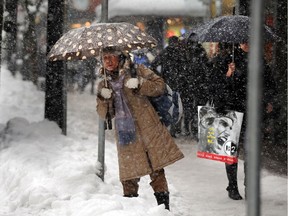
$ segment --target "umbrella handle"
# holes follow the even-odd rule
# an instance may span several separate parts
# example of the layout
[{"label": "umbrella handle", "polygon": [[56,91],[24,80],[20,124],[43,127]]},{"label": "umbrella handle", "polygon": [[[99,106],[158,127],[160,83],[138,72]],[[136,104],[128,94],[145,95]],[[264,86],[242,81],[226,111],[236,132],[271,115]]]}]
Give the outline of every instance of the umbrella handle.
[{"label": "umbrella handle", "polygon": [[107,79],[106,69],[104,67],[104,84],[105,88],[108,88],[108,84]]},{"label": "umbrella handle", "polygon": [[[232,43],[232,63],[235,63],[235,51],[234,53],[235,49],[235,45],[236,44]],[[235,70],[232,74],[232,78],[234,76],[235,72]],[[233,88],[234,90],[234,86],[233,84]]]},{"label": "umbrella handle", "polygon": [[[105,67],[103,66],[103,67],[104,71],[103,74],[104,72],[104,84],[105,88],[108,88],[107,75]],[[101,48],[100,50],[101,61],[102,65],[103,65],[103,51]]]},{"label": "umbrella handle", "polygon": [[234,54],[235,49],[235,45],[236,44],[232,43],[232,60],[233,64],[235,60],[235,54],[234,56],[235,52]]}]

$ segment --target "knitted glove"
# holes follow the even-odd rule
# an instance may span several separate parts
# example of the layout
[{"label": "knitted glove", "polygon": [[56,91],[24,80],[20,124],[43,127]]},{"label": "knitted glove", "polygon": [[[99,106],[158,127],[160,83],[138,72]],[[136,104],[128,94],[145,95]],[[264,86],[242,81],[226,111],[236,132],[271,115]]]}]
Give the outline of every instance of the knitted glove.
[{"label": "knitted glove", "polygon": [[125,84],[125,86],[131,89],[135,89],[138,88],[139,84],[139,82],[138,78],[130,78]]},{"label": "knitted glove", "polygon": [[106,99],[107,99],[111,98],[112,94],[112,90],[108,88],[102,88],[100,92],[101,96]]}]

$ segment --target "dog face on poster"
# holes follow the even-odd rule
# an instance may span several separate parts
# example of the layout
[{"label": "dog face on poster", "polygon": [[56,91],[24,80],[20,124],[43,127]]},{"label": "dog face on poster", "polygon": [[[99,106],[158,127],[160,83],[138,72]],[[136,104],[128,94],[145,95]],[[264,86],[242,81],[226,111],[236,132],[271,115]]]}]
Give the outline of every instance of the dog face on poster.
[{"label": "dog face on poster", "polygon": [[235,111],[227,111],[218,115],[213,107],[201,107],[199,111],[199,133],[200,151],[203,151],[213,153],[220,155],[236,156],[237,154],[239,135],[236,131],[241,131],[234,127],[238,127],[237,122],[238,118]]}]

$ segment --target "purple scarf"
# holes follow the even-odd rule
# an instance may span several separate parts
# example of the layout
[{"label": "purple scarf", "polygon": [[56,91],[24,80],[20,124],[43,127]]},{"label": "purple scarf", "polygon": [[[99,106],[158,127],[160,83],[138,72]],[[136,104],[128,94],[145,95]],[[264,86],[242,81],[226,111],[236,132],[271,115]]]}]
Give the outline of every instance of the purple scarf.
[{"label": "purple scarf", "polygon": [[135,127],[134,120],[127,104],[127,101],[123,93],[123,85],[125,74],[122,74],[117,81],[110,81],[111,86],[115,94],[115,98],[114,102],[115,108],[115,127],[118,134],[118,140],[120,145],[125,145],[134,142],[136,138],[136,132]]}]

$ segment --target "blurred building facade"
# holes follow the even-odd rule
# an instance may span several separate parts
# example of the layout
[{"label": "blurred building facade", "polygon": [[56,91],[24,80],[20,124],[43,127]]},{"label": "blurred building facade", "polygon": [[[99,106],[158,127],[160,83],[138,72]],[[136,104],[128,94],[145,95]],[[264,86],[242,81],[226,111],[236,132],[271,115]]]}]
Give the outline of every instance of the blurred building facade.
[{"label": "blurred building facade", "polygon": [[96,16],[96,7],[101,4],[101,0],[70,0],[72,1],[68,1],[66,8],[66,25],[65,25],[67,29],[83,27],[84,26],[89,26]]},{"label": "blurred building facade", "polygon": [[[167,43],[167,39],[172,36],[181,36],[194,25],[206,19],[209,14],[209,7],[200,0],[160,0],[156,1],[150,0],[109,0],[108,4],[108,17],[110,22],[128,22],[138,26],[138,27],[151,35],[158,40],[159,49],[163,48]],[[101,16],[101,7],[99,7],[95,10],[99,20]]]}]

